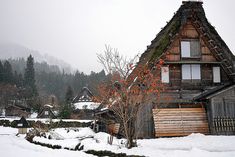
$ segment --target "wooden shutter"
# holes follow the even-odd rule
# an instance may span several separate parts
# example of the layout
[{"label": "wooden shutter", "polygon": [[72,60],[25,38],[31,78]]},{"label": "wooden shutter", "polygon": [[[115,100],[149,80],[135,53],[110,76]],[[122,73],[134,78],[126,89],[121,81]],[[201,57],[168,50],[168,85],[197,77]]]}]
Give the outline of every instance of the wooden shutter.
[{"label": "wooden shutter", "polygon": [[220,67],[213,67],[213,82],[216,83],[220,83],[221,81],[220,71]]},{"label": "wooden shutter", "polygon": [[198,40],[194,40],[190,41],[190,56],[193,57],[199,57],[200,55],[200,45]]},{"label": "wooden shutter", "polygon": [[162,67],[161,68],[161,81],[164,83],[169,83],[169,67],[168,66],[164,66]]}]

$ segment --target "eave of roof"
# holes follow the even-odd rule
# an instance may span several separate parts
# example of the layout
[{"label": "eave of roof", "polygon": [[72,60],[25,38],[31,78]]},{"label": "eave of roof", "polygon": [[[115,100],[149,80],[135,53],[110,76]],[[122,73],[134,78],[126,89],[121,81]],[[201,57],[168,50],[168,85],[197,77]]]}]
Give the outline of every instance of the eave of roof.
[{"label": "eave of roof", "polygon": [[193,98],[193,100],[198,101],[199,101],[203,100],[208,99],[216,95],[229,89],[233,87],[235,87],[235,86],[234,84],[226,83],[228,84],[221,85],[214,88],[210,90],[208,90],[197,96]]}]

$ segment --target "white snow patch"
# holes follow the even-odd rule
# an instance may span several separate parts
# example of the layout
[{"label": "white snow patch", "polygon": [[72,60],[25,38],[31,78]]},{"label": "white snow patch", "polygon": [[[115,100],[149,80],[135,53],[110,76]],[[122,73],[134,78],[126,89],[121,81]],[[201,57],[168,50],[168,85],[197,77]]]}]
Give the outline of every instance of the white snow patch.
[{"label": "white snow patch", "polygon": [[[101,132],[95,133],[89,128],[60,128],[52,130],[64,137],[64,140],[59,140],[49,139],[41,137],[35,137],[34,140],[55,145],[61,145],[62,147],[73,148],[79,143],[84,146],[84,150],[107,150],[118,153],[126,153],[129,155],[142,155],[150,157],[194,157],[207,157],[211,156],[216,157],[231,157],[235,156],[235,136],[207,136],[200,134],[192,134],[188,136],[184,137],[167,138],[149,139],[137,140],[138,146],[129,150],[124,147],[125,139],[117,139],[114,137],[112,146],[106,142],[110,135],[106,133]],[[60,157],[65,156],[70,156],[72,157],[77,156],[81,157],[92,156],[85,153],[81,151],[70,151],[61,149],[59,150],[55,150],[47,148],[32,144],[28,142],[21,136],[19,137],[15,136],[17,129],[0,127],[0,144],[1,148],[0,151],[1,156],[16,157],[14,156],[22,157],[26,155],[31,156],[37,157],[41,156],[45,157],[54,156]]]},{"label": "white snow patch", "polygon": [[53,108],[53,106],[49,104],[45,104],[44,106],[46,107]]},{"label": "white snow patch", "polygon": [[100,104],[101,103],[91,102],[77,102],[79,103],[74,103],[75,109],[86,109],[93,110],[98,108]]},{"label": "white snow patch", "polygon": [[31,118],[37,118],[38,114],[38,113],[35,112],[31,114],[30,117]]},{"label": "white snow patch", "polygon": [[[87,154],[81,151],[71,151],[63,149],[55,149],[55,150],[30,143],[24,139],[24,136],[15,136],[17,129],[13,128],[4,127],[0,126],[0,147],[1,145],[0,153],[2,157],[23,157],[27,156],[34,157],[50,157],[54,156],[59,157],[66,157],[64,156],[73,157],[94,157],[94,155]],[[2,135],[5,133],[10,133],[10,135]],[[64,142],[62,141],[61,141],[62,143]]]}]

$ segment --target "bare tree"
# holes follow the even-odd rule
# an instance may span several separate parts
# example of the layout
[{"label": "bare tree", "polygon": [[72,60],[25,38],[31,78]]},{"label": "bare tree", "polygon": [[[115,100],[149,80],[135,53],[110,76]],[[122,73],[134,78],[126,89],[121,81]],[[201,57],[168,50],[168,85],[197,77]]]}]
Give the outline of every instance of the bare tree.
[{"label": "bare tree", "polygon": [[127,60],[126,57],[121,56],[116,49],[112,49],[110,46],[106,46],[104,54],[98,54],[98,58],[100,62],[104,67],[107,73],[111,75],[111,80],[101,85],[99,89],[100,93],[99,93],[101,101],[107,103],[110,110],[113,111],[118,120],[123,127],[123,134],[127,140],[126,147],[131,148],[136,145],[135,139],[136,137],[136,128],[135,126],[138,113],[140,110],[143,103],[149,99],[154,97],[158,98],[160,94],[164,89],[164,86],[161,82],[159,73],[155,71],[160,71],[161,66],[163,63],[160,59],[154,66],[150,67],[149,64],[138,64],[138,67],[135,63],[138,57],[131,59]]},{"label": "bare tree", "polygon": [[126,79],[132,71],[135,63],[137,62],[138,56],[138,55],[133,58],[127,59],[128,58],[121,55],[120,55],[117,49],[114,49],[107,45],[105,45],[105,49],[104,54],[97,54],[98,60],[103,66],[106,73],[111,74],[117,73],[124,79]]}]

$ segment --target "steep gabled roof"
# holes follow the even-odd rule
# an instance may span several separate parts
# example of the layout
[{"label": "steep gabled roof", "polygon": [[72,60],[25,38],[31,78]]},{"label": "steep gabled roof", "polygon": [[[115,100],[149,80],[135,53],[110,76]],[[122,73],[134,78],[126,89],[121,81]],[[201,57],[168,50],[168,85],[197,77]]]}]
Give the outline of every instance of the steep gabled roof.
[{"label": "steep gabled roof", "polygon": [[16,128],[29,128],[30,126],[26,119],[22,116],[20,120],[16,120]]},{"label": "steep gabled roof", "polygon": [[147,50],[141,55],[140,59],[139,64],[153,64],[157,61],[170,46],[174,39],[178,36],[180,31],[184,26],[189,19],[191,20],[193,25],[196,29],[201,35],[203,40],[206,44],[214,56],[217,60],[221,61],[221,66],[230,78],[232,80],[234,75],[233,62],[235,58],[234,56],[226,44],[219,35],[215,29],[208,21],[205,15],[204,10],[202,6],[203,2],[187,1],[183,1],[183,3],[173,17],[161,31],[159,32],[155,38],[147,48]]},{"label": "steep gabled roof", "polygon": [[92,93],[87,87],[83,87],[80,93],[73,99],[72,103],[81,102],[88,102],[92,101],[93,94]]},{"label": "steep gabled roof", "polygon": [[40,118],[44,116],[44,112],[47,111],[51,112],[50,113],[50,114],[47,115],[51,117],[51,118],[55,118],[56,116],[56,114],[53,110],[53,106],[48,104],[45,104],[40,110],[38,114],[37,118]]}]

